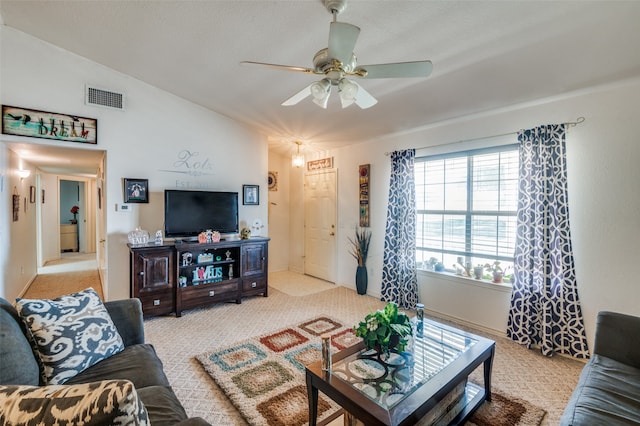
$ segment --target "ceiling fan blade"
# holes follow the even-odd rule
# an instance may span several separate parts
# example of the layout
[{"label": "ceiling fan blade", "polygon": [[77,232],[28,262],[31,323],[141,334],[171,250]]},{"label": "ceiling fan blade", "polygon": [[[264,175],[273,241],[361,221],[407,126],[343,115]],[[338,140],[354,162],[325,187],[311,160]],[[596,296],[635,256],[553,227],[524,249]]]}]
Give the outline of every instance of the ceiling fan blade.
[{"label": "ceiling fan blade", "polygon": [[428,77],[431,73],[433,67],[431,61],[418,61],[398,63],[381,64],[371,65],[361,65],[353,72],[356,73],[361,70],[367,71],[366,75],[363,77],[368,79],[377,78],[401,78]]},{"label": "ceiling fan blade", "polygon": [[286,106],[290,106],[294,105],[298,103],[307,97],[311,95],[311,86],[315,83],[311,83],[311,84],[307,86],[303,89],[288,99],[284,101],[281,105]]},{"label": "ceiling fan blade", "polygon": [[282,65],[266,63],[257,62],[249,61],[243,61],[239,63],[242,65],[248,65],[252,66],[255,65],[279,70],[292,71],[308,73],[314,73],[316,72],[312,69],[302,67]]},{"label": "ceiling fan blade", "polygon": [[328,54],[329,58],[336,59],[344,64],[348,64],[351,60],[356,42],[360,32],[360,28],[351,24],[339,22],[331,22],[330,29],[328,47]]},{"label": "ceiling fan blade", "polygon": [[358,86],[355,102],[361,109],[366,109],[375,105],[378,101],[358,84],[352,81],[352,82]]}]

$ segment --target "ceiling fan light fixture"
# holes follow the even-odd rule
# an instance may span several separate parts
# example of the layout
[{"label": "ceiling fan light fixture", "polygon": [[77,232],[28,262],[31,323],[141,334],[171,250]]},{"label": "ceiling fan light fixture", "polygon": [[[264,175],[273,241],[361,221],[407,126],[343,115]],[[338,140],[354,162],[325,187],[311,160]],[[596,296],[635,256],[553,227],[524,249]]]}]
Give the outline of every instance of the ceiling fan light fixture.
[{"label": "ceiling fan light fixture", "polygon": [[312,97],[313,97],[313,102],[325,109],[327,108],[331,85],[330,81],[327,79],[324,79],[312,84],[310,88]]},{"label": "ceiling fan light fixture", "polygon": [[355,102],[358,92],[358,85],[344,78],[339,81],[338,88],[342,106],[343,109],[351,105]]}]

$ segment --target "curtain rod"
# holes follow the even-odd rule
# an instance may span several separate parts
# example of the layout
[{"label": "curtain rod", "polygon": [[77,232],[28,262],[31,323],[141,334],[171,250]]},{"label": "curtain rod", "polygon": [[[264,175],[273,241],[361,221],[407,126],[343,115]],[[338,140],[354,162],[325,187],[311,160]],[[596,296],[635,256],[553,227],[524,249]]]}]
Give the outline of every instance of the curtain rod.
[{"label": "curtain rod", "polygon": [[[517,135],[522,130],[499,134],[481,137],[468,139],[428,146],[427,147],[415,148],[417,150],[422,149],[431,148],[459,143],[489,139],[505,136],[513,135]],[[584,122],[586,118],[581,116],[574,121],[567,122],[561,123],[571,127],[574,127]],[[384,155],[389,156],[392,152],[385,152]]]}]

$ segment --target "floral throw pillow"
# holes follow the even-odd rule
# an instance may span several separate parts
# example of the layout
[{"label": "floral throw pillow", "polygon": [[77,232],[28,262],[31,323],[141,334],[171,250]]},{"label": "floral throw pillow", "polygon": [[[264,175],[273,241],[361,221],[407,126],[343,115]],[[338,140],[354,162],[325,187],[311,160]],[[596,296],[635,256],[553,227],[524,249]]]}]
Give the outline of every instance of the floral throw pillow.
[{"label": "floral throw pillow", "polygon": [[23,385],[0,385],[0,425],[82,425],[86,426],[119,425],[149,425],[148,413],[131,382],[126,380],[110,380],[104,381],[73,385],[29,386]]},{"label": "floral throw pillow", "polygon": [[42,365],[43,383],[48,384],[61,384],[100,361],[108,358],[124,349],[123,341],[102,301],[92,287],[80,292],[53,299],[17,299],[16,308],[31,334],[31,341]]}]

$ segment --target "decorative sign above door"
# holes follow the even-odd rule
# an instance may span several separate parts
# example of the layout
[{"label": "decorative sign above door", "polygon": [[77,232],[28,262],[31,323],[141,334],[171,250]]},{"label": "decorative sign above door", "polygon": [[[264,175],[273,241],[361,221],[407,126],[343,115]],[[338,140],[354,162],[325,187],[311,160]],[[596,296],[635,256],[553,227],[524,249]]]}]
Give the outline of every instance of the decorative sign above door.
[{"label": "decorative sign above door", "polygon": [[321,159],[306,162],[307,163],[307,169],[308,171],[312,171],[324,169],[328,169],[333,168],[333,157],[329,157]]},{"label": "decorative sign above door", "polygon": [[48,112],[4,105],[2,107],[2,134],[41,138],[60,141],[66,141],[93,144],[97,144],[97,119],[86,118],[68,114]]}]

